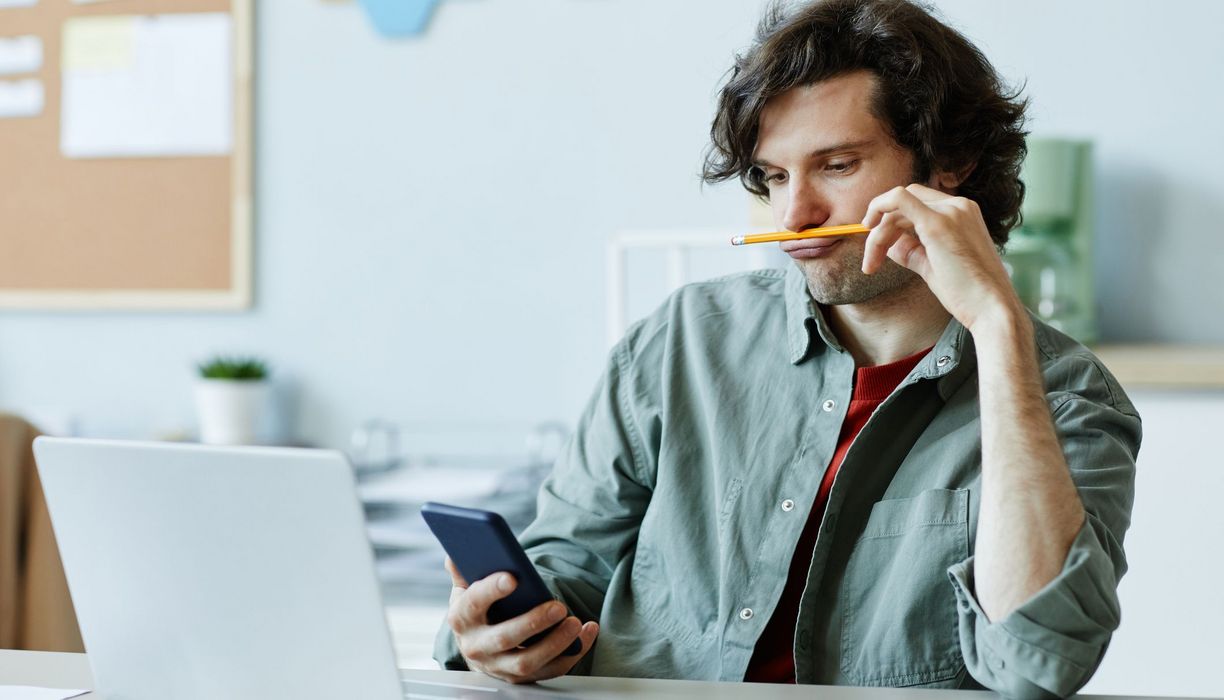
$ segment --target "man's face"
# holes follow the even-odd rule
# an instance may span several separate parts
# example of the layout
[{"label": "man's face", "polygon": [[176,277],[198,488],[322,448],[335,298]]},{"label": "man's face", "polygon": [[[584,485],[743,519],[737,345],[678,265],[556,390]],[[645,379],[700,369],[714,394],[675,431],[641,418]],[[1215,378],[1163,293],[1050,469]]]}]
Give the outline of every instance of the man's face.
[{"label": "man's face", "polygon": [[[788,91],[769,100],[762,111],[754,162],[763,171],[776,226],[793,232],[815,227],[860,223],[872,198],[894,187],[912,183],[913,157],[898,145],[871,109],[877,80],[869,72],[856,72]],[[829,305],[860,303],[920,281],[915,274],[889,260],[872,276],[861,273],[865,236],[857,236],[789,241],[780,244],[805,273],[811,294],[818,303]]]}]

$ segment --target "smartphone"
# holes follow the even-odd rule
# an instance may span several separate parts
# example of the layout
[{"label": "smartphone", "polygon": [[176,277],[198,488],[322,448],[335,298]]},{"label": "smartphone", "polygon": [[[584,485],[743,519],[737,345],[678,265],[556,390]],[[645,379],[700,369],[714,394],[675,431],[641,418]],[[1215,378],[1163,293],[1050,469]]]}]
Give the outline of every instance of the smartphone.
[{"label": "smartphone", "polygon": [[[421,508],[422,516],[464,579],[471,583],[498,572],[507,572],[514,576],[518,586],[510,595],[493,603],[488,612],[488,623],[495,624],[519,616],[554,598],[503,518],[494,512],[429,502]],[[576,639],[561,655],[571,656],[581,652],[581,640]],[[530,646],[546,636],[556,625],[525,640],[524,646]]]}]

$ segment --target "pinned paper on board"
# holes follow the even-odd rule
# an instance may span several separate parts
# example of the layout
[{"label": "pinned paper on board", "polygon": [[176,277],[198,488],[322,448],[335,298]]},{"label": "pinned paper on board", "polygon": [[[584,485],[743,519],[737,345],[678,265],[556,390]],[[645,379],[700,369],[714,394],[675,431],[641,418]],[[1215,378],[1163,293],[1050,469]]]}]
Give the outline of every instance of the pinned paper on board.
[{"label": "pinned paper on board", "polygon": [[409,36],[418,35],[424,32],[440,0],[360,0],[361,5],[380,34],[389,37]]},{"label": "pinned paper on board", "polygon": [[35,79],[25,79],[21,80],[0,80],[0,119],[9,118],[33,117],[42,113],[45,100],[43,83],[39,80]]},{"label": "pinned paper on board", "polygon": [[226,13],[185,13],[141,16],[121,15],[78,17],[67,20],[63,28],[62,64],[61,151],[68,158],[89,158],[224,155],[232,150],[232,17]]},{"label": "pinned paper on board", "polygon": [[70,20],[65,24],[61,65],[66,74],[83,72],[94,73],[129,71],[134,63],[135,28],[139,18],[127,15],[94,17]]},{"label": "pinned paper on board", "polygon": [[43,45],[40,37],[31,35],[0,37],[0,75],[7,74],[34,73],[42,67],[43,59]]}]

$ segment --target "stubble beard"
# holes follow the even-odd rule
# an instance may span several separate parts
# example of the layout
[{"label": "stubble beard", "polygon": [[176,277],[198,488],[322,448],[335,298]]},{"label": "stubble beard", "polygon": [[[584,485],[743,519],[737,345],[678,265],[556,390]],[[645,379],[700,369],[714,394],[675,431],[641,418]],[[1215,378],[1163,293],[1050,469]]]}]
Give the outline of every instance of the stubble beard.
[{"label": "stubble beard", "polygon": [[921,280],[921,276],[887,258],[876,272],[870,275],[864,274],[861,269],[863,254],[861,246],[848,246],[845,240],[835,255],[822,259],[796,261],[806,278],[809,291],[813,299],[821,305],[859,304],[907,287]]}]

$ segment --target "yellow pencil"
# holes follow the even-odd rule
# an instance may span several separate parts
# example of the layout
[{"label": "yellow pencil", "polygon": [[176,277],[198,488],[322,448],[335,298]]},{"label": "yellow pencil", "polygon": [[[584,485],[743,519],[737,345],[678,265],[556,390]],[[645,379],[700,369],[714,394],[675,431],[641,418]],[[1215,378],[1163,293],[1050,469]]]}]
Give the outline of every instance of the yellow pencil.
[{"label": "yellow pencil", "polygon": [[750,244],[836,236],[867,234],[872,230],[860,224],[845,225],[816,228],[797,232],[778,232],[742,235],[733,237],[731,243],[736,246]]}]

